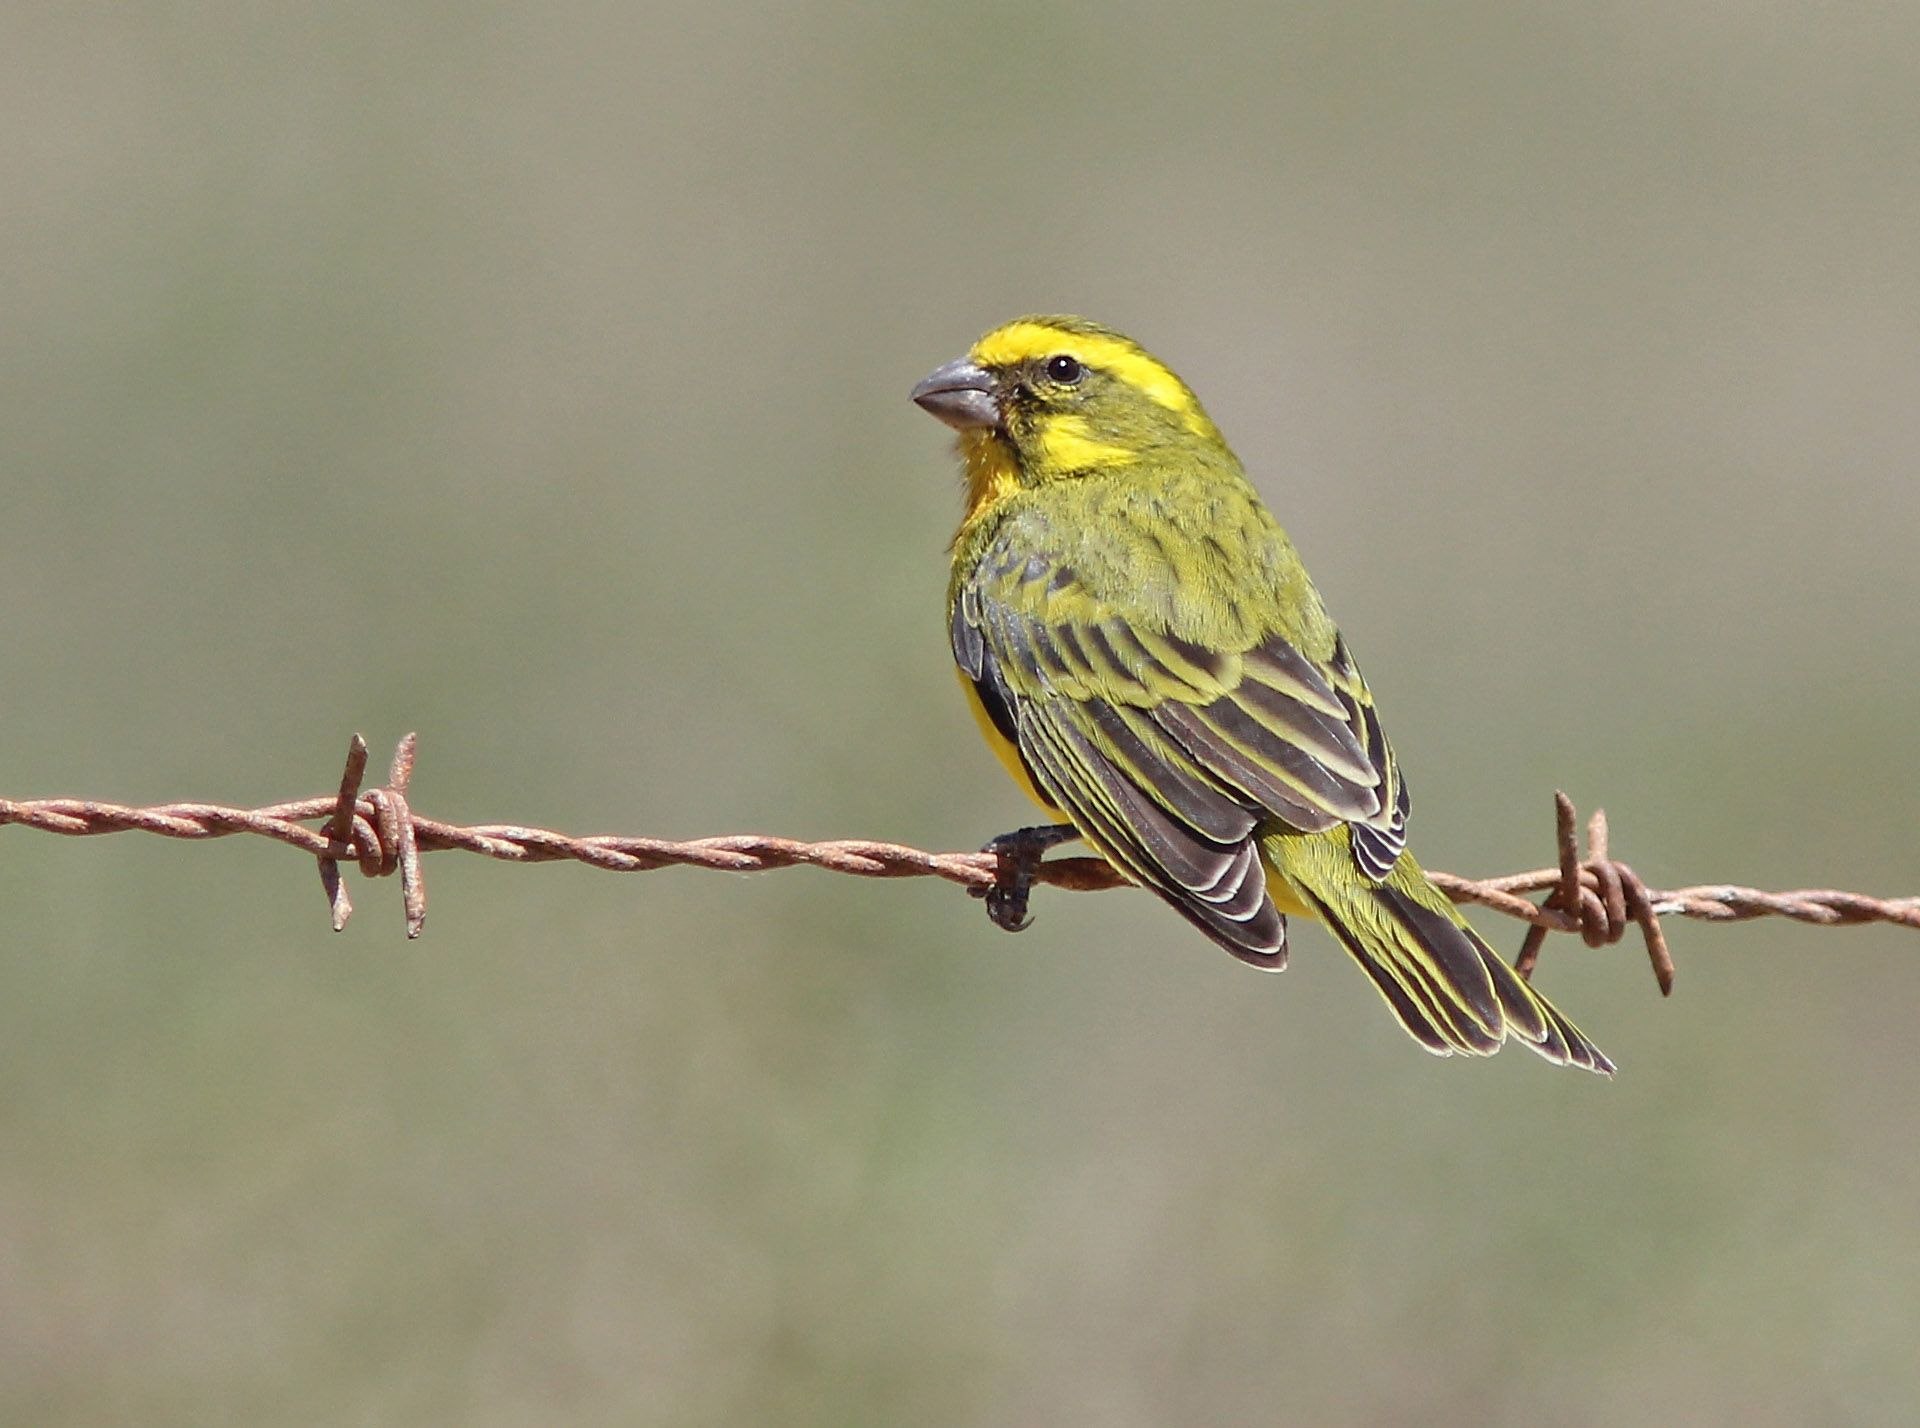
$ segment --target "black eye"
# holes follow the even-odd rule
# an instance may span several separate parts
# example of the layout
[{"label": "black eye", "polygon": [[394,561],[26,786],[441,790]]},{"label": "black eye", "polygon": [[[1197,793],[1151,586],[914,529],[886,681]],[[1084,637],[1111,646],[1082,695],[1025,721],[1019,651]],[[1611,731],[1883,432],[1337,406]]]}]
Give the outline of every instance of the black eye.
[{"label": "black eye", "polygon": [[1078,384],[1085,375],[1085,368],[1074,356],[1062,353],[1049,358],[1045,368],[1048,378],[1058,386],[1073,386]]}]

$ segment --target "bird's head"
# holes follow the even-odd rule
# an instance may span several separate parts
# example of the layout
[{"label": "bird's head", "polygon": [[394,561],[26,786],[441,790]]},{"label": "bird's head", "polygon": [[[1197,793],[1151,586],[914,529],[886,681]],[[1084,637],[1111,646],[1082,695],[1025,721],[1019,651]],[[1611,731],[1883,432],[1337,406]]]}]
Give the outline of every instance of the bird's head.
[{"label": "bird's head", "polygon": [[1189,388],[1173,372],[1130,339],[1102,326],[1075,317],[1029,316],[1001,326],[980,339],[966,356],[940,367],[912,390],[912,400],[957,431],[977,498],[985,474],[988,484],[1032,487],[1056,480],[1155,466],[1154,457],[1226,453],[1220,435]]}]

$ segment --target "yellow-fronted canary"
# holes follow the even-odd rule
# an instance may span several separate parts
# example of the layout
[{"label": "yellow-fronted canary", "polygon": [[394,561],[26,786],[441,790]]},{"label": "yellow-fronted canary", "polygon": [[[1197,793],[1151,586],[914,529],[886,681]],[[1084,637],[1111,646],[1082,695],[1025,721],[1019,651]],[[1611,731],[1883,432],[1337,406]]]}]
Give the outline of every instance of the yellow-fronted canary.
[{"label": "yellow-fronted canary", "polygon": [[1548,1059],[1610,1074],[1612,1062],[1470,928],[1405,848],[1409,796],[1364,679],[1289,541],[1190,388],[1131,339],[1078,317],[1037,316],[1002,325],[913,388],[912,400],[958,431],[966,489],[948,596],[951,648],[982,730],[1017,783],[1062,823],[1028,840],[1027,851],[1076,835],[1244,962],[1275,970],[1285,963],[1287,914],[1321,919],[1368,975],[1409,1034],[1435,1054],[1492,1054],[1510,1035]]}]

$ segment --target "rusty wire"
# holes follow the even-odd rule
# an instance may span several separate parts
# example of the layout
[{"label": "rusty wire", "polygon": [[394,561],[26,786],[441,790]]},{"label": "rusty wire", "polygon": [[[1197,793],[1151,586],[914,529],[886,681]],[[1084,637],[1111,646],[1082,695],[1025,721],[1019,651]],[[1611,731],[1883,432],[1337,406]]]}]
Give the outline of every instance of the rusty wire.
[{"label": "rusty wire", "polygon": [[[316,858],[336,931],[343,929],[353,909],[338,864],[353,861],[369,879],[399,873],[408,938],[420,936],[427,907],[419,853],[457,849],[509,862],[575,861],[611,871],[646,871],[674,865],[743,872],[807,865],[867,878],[940,877],[983,897],[1006,874],[995,852],[938,853],[868,839],[807,842],[767,835],[734,835],[682,841],[626,836],[576,836],[514,824],[467,826],[444,823],[413,812],[407,798],[417,744],[413,733],[400,740],[385,785],[362,792],[369,748],[356,733],[337,794],[249,809],[194,803],[134,807],[76,799],[0,800],[0,822],[75,837],[136,830],[189,841],[249,833],[288,844]],[[1606,816],[1597,810],[1589,822],[1587,856],[1578,854],[1575,808],[1564,794],[1556,793],[1558,866],[1481,880],[1432,871],[1429,876],[1454,902],[1475,904],[1531,924],[1515,967],[1530,976],[1548,931],[1577,932],[1589,946],[1610,945],[1638,927],[1662,993],[1671,992],[1675,969],[1658,920],[1668,914],[1719,922],[1778,916],[1822,926],[1884,922],[1920,930],[1920,896],[1888,900],[1829,888],[1771,892],[1735,885],[1702,885],[1662,891],[1649,889],[1629,866],[1609,856]],[[1047,858],[1033,869],[1034,881],[1069,890],[1092,891],[1127,885],[1125,879],[1100,857]],[[1547,892],[1537,905],[1525,895]]]}]

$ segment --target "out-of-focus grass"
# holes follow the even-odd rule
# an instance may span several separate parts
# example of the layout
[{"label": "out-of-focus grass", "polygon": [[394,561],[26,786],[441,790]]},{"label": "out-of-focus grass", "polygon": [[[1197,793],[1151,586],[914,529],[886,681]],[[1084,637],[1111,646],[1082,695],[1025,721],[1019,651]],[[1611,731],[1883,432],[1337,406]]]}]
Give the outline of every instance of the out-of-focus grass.
[{"label": "out-of-focus grass", "polygon": [[[0,793],[258,801],[324,790],[350,731],[423,733],[417,803],[442,816],[678,835],[748,829],[970,845],[1024,817],[954,699],[938,611],[955,496],[940,433],[902,400],[911,381],[1017,310],[1081,310],[1138,333],[1197,386],[1294,532],[1378,690],[1416,792],[1415,840],[1431,865],[1484,873],[1543,861],[1552,786],[1612,809],[1618,850],[1652,879],[1914,888],[1918,277],[1916,21],[1899,11],[1485,5],[1227,8],[1177,18],[1080,6],[709,11],[603,6],[42,11],[17,17],[0,60],[0,495]],[[24,1422],[1893,1421],[1920,1396],[1911,1022],[1920,962],[1900,932],[1677,926],[1681,989],[1659,1005],[1631,955],[1551,948],[1543,980],[1624,1066],[1610,1087],[1512,1056],[1465,1066],[1420,1057],[1317,932],[1278,981],[1237,968],[1138,895],[1041,896],[1035,930],[1005,939],[948,887],[432,862],[429,936],[406,946],[385,886],[332,938],[312,874],[280,848],[56,839],[0,834],[0,1418]]]}]

